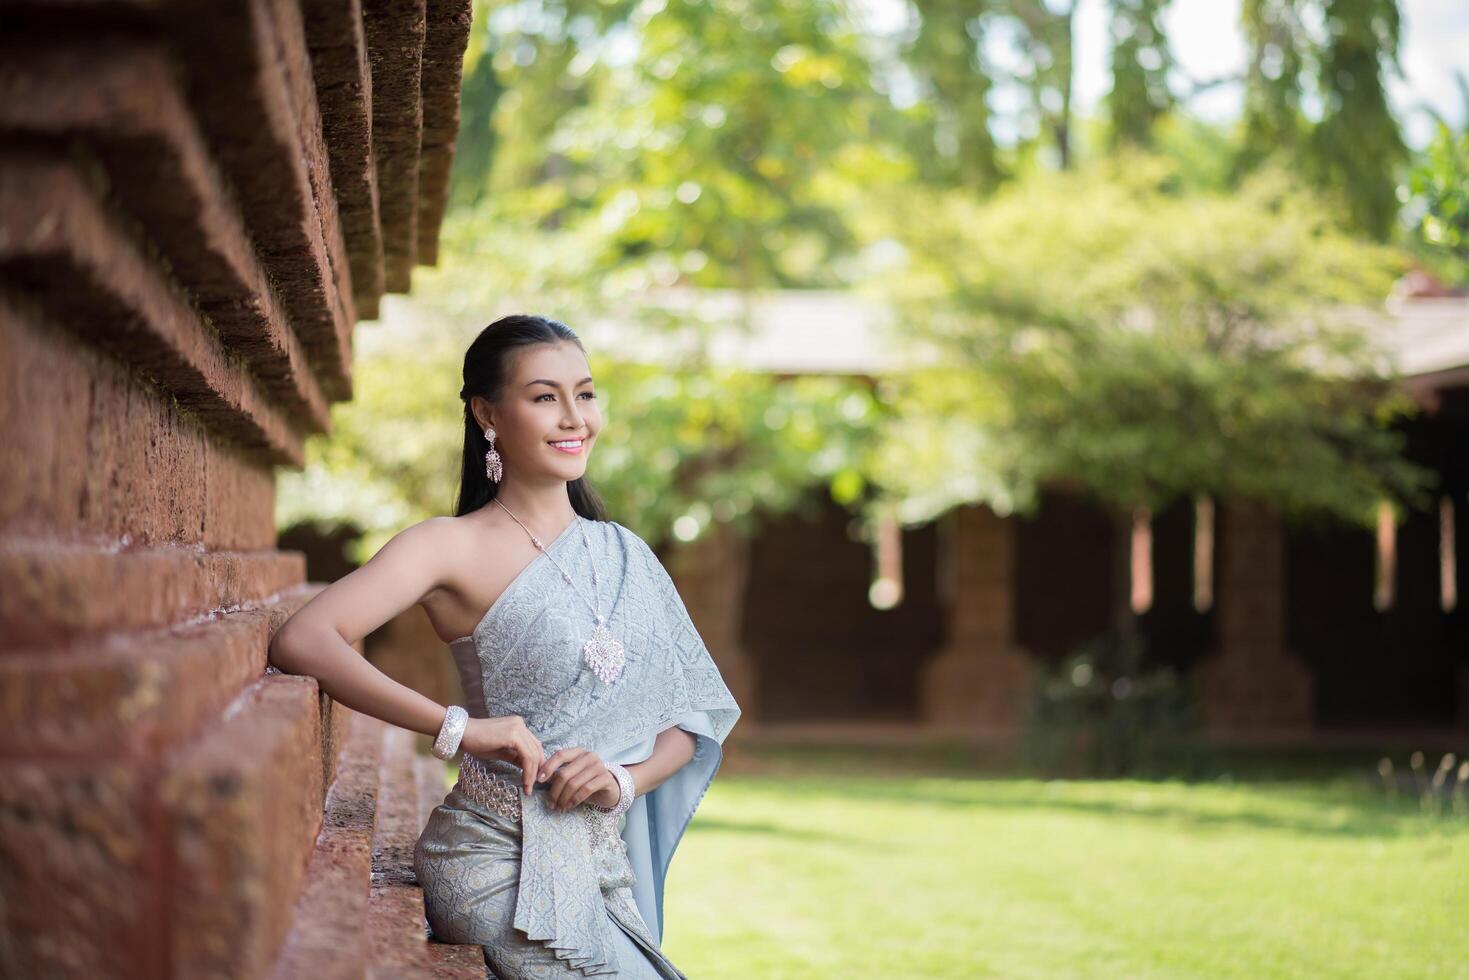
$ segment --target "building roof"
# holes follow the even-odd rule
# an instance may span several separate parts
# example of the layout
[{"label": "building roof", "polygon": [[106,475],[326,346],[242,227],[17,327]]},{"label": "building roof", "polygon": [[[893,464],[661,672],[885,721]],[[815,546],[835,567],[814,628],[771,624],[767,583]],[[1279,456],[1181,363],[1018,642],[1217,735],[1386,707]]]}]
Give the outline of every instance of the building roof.
[{"label": "building roof", "polygon": [[[747,311],[738,291],[671,289],[658,293],[653,301],[674,313],[675,320],[733,323],[748,322],[750,327],[717,331],[708,339],[708,350],[715,363],[774,373],[818,373],[879,374],[906,364],[934,362],[942,355],[902,335],[891,311],[880,302],[846,290],[783,290],[751,294]],[[1367,322],[1396,371],[1409,379],[1469,367],[1469,296],[1393,298],[1380,314],[1369,315]],[[617,318],[604,316],[577,328],[589,345],[630,346],[659,360],[686,350],[690,341],[686,336],[640,327]]]}]

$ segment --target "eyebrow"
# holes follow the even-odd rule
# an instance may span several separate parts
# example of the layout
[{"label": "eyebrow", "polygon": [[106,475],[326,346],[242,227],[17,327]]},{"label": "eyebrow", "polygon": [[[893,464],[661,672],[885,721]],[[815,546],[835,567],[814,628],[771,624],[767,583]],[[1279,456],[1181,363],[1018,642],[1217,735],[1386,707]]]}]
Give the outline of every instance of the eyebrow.
[{"label": "eyebrow", "polygon": [[[559,383],[548,379],[536,379],[526,383],[527,387],[538,383],[548,385],[552,387],[559,387]],[[576,387],[593,381],[592,377],[588,376],[578,381],[574,387]]]}]

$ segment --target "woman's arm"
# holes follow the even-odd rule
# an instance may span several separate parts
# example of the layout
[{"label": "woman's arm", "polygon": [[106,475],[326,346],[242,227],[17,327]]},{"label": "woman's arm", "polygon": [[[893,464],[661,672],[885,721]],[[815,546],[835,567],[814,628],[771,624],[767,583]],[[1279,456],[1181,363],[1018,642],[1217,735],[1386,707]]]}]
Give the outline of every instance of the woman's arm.
[{"label": "woman's arm", "polygon": [[369,561],[319,592],[278,629],[269,647],[270,662],[285,673],[314,675],[321,689],[335,701],[398,726],[429,735],[437,735],[447,708],[386,676],[352,648],[363,637],[416,604],[439,583],[438,560],[446,546],[439,532],[449,530],[430,519],[406,529],[387,542]]},{"label": "woman's arm", "polygon": [[[586,801],[605,807],[615,806],[621,797],[621,788],[601,758],[584,747],[574,747],[559,750],[544,760],[536,779],[549,783],[549,802],[553,809],[570,809]],[[633,780],[634,795],[646,794],[668,779],[693,757],[696,742],[693,734],[675,726],[661,732],[656,736],[654,749],[647,760],[624,766]]]},{"label": "woman's arm", "polygon": [[[445,556],[453,553],[455,527],[442,518],[432,518],[403,530],[386,544],[368,562],[319,592],[278,629],[269,647],[269,661],[285,673],[314,675],[321,690],[347,707],[421,734],[438,735],[448,708],[389,677],[357,653],[352,644],[422,600],[444,578]],[[518,716],[469,720],[461,744],[466,751],[508,759],[526,770],[524,790],[531,793],[534,769],[543,761],[543,747]]]},{"label": "woman's arm", "polygon": [[656,736],[654,749],[648,759],[625,767],[632,777],[637,795],[646,794],[664,782],[692,759],[696,745],[696,736],[683,729],[675,726],[661,732]]}]

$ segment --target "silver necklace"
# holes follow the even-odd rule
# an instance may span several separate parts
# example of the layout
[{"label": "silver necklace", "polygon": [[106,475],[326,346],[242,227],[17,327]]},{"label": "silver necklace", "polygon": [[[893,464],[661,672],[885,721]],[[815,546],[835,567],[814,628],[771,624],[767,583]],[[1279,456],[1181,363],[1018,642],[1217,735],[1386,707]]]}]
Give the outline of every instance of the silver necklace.
[{"label": "silver necklace", "polygon": [[[535,547],[556,565],[564,579],[591,609],[596,619],[596,624],[589,639],[583,645],[583,659],[604,685],[613,683],[622,672],[625,662],[625,649],[606,626],[604,617],[600,610],[600,583],[594,559],[591,568],[596,605],[587,600],[584,593],[556,558],[548,552],[538,537],[496,497],[495,502],[525,530]],[[579,516],[572,518],[578,525],[586,548],[591,556],[591,543]]]}]

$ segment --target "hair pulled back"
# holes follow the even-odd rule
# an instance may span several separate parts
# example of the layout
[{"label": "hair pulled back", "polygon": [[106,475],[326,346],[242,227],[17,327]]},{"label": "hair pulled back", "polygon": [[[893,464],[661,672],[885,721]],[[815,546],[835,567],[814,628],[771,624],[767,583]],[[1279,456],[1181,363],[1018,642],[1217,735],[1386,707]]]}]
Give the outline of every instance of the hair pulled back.
[{"label": "hair pulled back", "polygon": [[[579,338],[571,328],[557,320],[533,314],[512,314],[497,319],[482,330],[466,351],[460,396],[464,406],[465,431],[460,488],[455,509],[456,516],[467,514],[492,501],[498,493],[499,485],[490,481],[486,473],[484,458],[489,449],[489,443],[470,409],[471,396],[480,395],[493,403],[498,402],[503,392],[512,358],[520,350],[538,344],[574,343],[586,353]],[[568,496],[577,515],[593,520],[607,520],[602,499],[583,476],[568,483]]]}]

